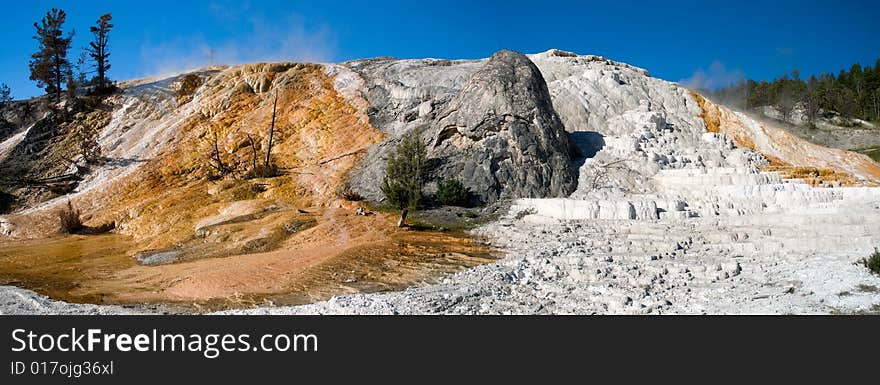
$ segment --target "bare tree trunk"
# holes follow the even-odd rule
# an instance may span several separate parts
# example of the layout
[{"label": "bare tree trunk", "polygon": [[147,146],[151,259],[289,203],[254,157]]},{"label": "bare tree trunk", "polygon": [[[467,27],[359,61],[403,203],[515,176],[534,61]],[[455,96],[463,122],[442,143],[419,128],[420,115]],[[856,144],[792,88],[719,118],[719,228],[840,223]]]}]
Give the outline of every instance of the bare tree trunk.
[{"label": "bare tree trunk", "polygon": [[270,159],[273,142],[274,134],[274,128],[276,116],[277,106],[278,92],[276,88],[273,110],[272,118],[269,132],[268,139],[267,151],[265,161],[265,169],[268,170],[270,166]]},{"label": "bare tree trunk", "polygon": [[254,139],[252,137],[250,134],[246,134],[250,142],[250,146],[252,150],[252,170],[256,170],[257,166],[258,157]]},{"label": "bare tree trunk", "polygon": [[874,94],[874,119],[880,119],[880,107],[877,106],[877,94],[880,93],[880,91],[875,91]]},{"label": "bare tree trunk", "polygon": [[408,209],[403,209],[401,212],[401,216],[398,222],[398,227],[404,227],[406,218],[408,213]]},{"label": "bare tree trunk", "polygon": [[221,159],[219,150],[218,141],[218,136],[215,130],[213,133],[213,141],[215,160],[217,162],[217,166],[218,172],[222,175],[226,175],[226,168]]}]

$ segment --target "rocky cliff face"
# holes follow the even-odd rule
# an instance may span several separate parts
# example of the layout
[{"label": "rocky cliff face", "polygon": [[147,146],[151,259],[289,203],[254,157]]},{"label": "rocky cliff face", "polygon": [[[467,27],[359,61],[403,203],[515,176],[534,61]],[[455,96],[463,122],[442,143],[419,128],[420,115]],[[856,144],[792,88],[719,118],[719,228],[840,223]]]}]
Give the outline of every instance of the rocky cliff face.
[{"label": "rocky cliff face", "polygon": [[351,174],[352,186],[370,199],[382,199],[376,181],[384,176],[384,159],[404,133],[420,130],[429,148],[429,158],[433,160],[432,179],[458,178],[484,202],[491,202],[504,197],[539,197],[562,196],[571,193],[576,185],[577,173],[572,163],[573,151],[563,125],[554,110],[546,84],[538,68],[524,55],[510,51],[501,51],[489,59],[481,61],[409,60],[376,59],[344,63],[364,79],[364,96],[372,106],[370,113],[371,123],[392,137],[388,141],[371,149],[364,163]]},{"label": "rocky cliff face", "polygon": [[[385,160],[404,134],[420,128],[426,133],[438,114],[461,89],[467,81],[482,65],[482,61],[444,60],[435,59],[401,60],[389,58],[379,58],[346,62],[334,67],[338,70],[336,88],[349,102],[361,95],[369,105],[368,113],[370,124],[385,133],[386,140],[368,150],[364,161],[352,170],[349,176],[350,186],[364,197],[376,201],[383,199],[378,183],[385,175]],[[423,139],[428,142],[429,134]]]},{"label": "rocky cliff face", "polygon": [[[744,116],[719,112],[679,85],[650,77],[645,70],[599,57],[552,50],[527,56],[504,50],[485,60],[465,60],[376,58],[322,66],[288,63],[256,64],[191,72],[203,81],[186,102],[178,99],[175,90],[183,75],[125,82],[121,92],[108,98],[95,120],[83,115],[78,121],[94,126],[105,162],[91,167],[73,192],[42,205],[38,202],[56,195],[39,196],[20,205],[25,214],[44,212],[72,199],[96,219],[134,226],[142,218],[133,207],[148,203],[169,212],[174,205],[143,199],[144,185],[175,186],[203,192],[204,171],[211,168],[211,134],[217,134],[222,157],[229,164],[246,171],[255,152],[263,153],[274,93],[281,89],[274,161],[289,172],[284,180],[292,185],[257,194],[262,197],[280,197],[306,205],[331,200],[344,182],[369,199],[380,201],[386,157],[403,134],[421,129],[435,167],[432,178],[459,178],[486,202],[508,197],[584,197],[598,190],[620,193],[648,193],[657,189],[653,176],[663,169],[696,169],[716,167],[756,168],[766,164],[764,157],[783,159],[788,167],[812,166],[852,175],[855,183],[877,183],[877,166],[868,159],[844,152],[827,152],[757,126]],[[33,142],[53,130],[63,133],[65,127],[52,126],[36,106],[29,114],[15,110],[39,103],[17,102],[1,110],[5,127],[0,137],[0,170],[26,170],[30,179],[50,177],[65,171],[75,145],[44,145],[52,154],[33,152]],[[149,233],[162,233],[167,228],[153,225]],[[60,169],[45,167],[39,162],[57,164]],[[108,206],[128,207],[124,214]],[[578,148],[577,160],[570,147]]]},{"label": "rocky cliff face", "polygon": [[510,51],[502,51],[495,54],[470,80],[439,116],[435,124],[429,157],[439,160],[439,168],[434,172],[437,177],[459,178],[486,202],[505,197],[543,197],[568,195],[575,189],[577,180],[576,171],[572,163],[572,149],[566,132],[552,105],[546,83],[537,67],[524,55]]},{"label": "rocky cliff face", "polygon": [[710,143],[703,140],[706,127],[700,116],[701,111],[688,90],[673,83],[651,77],[646,70],[597,56],[587,55],[582,56],[556,49],[529,56],[540,69],[548,84],[554,107],[581,153],[586,156],[580,168],[579,185],[574,197],[599,194],[603,195],[607,192],[628,193],[650,192],[656,189],[651,176],[663,169],[697,168],[722,166],[748,167],[756,163],[751,159],[730,155],[734,151],[721,140]]},{"label": "rocky cliff face", "polygon": [[[89,226],[115,222],[117,231],[147,242],[142,248],[159,249],[191,239],[195,225],[236,201],[259,200],[291,207],[330,206],[346,173],[366,149],[382,139],[382,133],[371,127],[360,108],[348,102],[334,90],[334,78],[320,65],[289,63],[259,63],[232,67],[221,67],[179,75],[121,83],[121,91],[102,101],[108,118],[94,124],[103,159],[90,167],[73,191],[65,195],[47,194],[42,201],[28,202],[15,213],[3,218],[1,231],[18,238],[39,238],[58,229],[53,212],[69,200],[81,210]],[[62,141],[54,141],[45,146],[45,154],[27,152],[27,138],[18,144],[14,135],[0,143],[0,149],[10,147],[10,157],[0,157],[0,172],[27,161],[25,171],[46,169],[38,165],[48,161],[66,167],[77,148]],[[276,178],[249,178],[245,174],[264,159],[275,94],[279,99],[271,160],[285,172]],[[188,96],[177,91],[185,76],[198,76],[201,85]],[[227,177],[215,180],[215,150],[230,172]],[[37,123],[49,125],[45,131],[56,130],[58,138],[65,138],[63,127],[44,120]],[[36,135],[36,128],[21,127],[18,134]],[[19,189],[10,190],[18,196],[28,196]]]}]

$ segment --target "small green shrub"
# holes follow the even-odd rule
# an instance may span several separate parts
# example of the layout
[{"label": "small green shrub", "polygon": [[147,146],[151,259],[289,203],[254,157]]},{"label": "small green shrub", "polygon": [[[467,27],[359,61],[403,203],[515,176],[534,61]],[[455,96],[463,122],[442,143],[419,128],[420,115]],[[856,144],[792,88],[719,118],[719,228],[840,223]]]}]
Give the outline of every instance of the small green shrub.
[{"label": "small green shrub", "polygon": [[438,181],[436,197],[440,204],[451,206],[464,206],[469,202],[471,194],[470,190],[463,185],[461,181],[454,179],[447,179]]},{"label": "small green shrub", "polygon": [[862,259],[862,264],[874,274],[880,275],[880,249],[875,248],[875,250],[873,254],[867,258]]}]

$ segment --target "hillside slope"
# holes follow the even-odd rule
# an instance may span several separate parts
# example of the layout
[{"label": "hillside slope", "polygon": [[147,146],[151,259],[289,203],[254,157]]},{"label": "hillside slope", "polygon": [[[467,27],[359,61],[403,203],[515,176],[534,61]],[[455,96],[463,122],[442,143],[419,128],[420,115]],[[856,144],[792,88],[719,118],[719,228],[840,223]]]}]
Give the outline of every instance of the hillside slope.
[{"label": "hillside slope", "polygon": [[[880,279],[856,263],[880,243],[880,190],[876,187],[813,187],[838,185],[839,180],[787,179],[767,167],[784,158],[785,167],[824,170],[815,176],[846,178],[844,185],[875,186],[874,164],[857,154],[816,147],[789,137],[774,127],[755,128],[755,122],[724,108],[703,103],[702,98],[675,84],[649,77],[647,71],[601,58],[553,50],[530,56],[546,79],[555,109],[582,155],[578,188],[569,198],[518,199],[505,217],[477,230],[508,253],[503,260],[457,274],[439,284],[392,293],[343,296],[306,306],[261,308],[226,312],[236,314],[701,314],[873,313],[880,309]],[[716,124],[711,117],[716,114],[727,116]]]},{"label": "hillside slope", "polygon": [[[71,170],[82,177],[70,193],[42,191],[0,222],[6,239],[0,246],[0,277],[55,297],[87,303],[197,302],[209,308],[323,300],[337,294],[400,288],[486,261],[486,247],[454,234],[395,229],[390,213],[361,216],[354,213],[361,204],[340,198],[339,189],[351,189],[376,202],[383,200],[378,188],[384,174],[384,159],[403,134],[419,129],[429,147],[433,179],[459,177],[485,202],[512,201],[510,212],[475,232],[509,252],[504,260],[453,276],[443,286],[378,296],[357,296],[304,308],[280,308],[280,312],[524,313],[535,312],[771,312],[823,312],[861,308],[878,301],[868,295],[833,298],[860,285],[880,285],[852,262],[880,243],[880,188],[880,168],[865,156],[814,145],[708,101],[677,84],[650,77],[648,71],[600,57],[553,50],[528,56],[505,51],[483,60],[421,60],[371,59],[328,65],[281,63],[212,68],[175,76],[127,82],[97,110],[56,126],[41,118],[12,130],[1,145],[0,169],[21,168],[33,179]],[[97,137],[105,161],[92,166],[73,158],[73,166],[46,165],[46,160],[72,158],[63,140],[85,124],[100,125]],[[114,235],[59,237],[56,211],[70,200],[83,211],[87,226],[115,225]],[[281,171],[279,177],[252,176],[254,154],[263,156],[276,93],[279,107],[272,158]],[[745,300],[761,288],[796,281],[797,290],[814,293],[796,300],[779,296],[766,305]],[[231,173],[218,176],[217,155]],[[26,149],[37,142],[42,146],[37,153]]]},{"label": "hillside slope", "polygon": [[759,121],[741,112],[735,112],[694,94],[704,112],[702,116],[706,121],[710,132],[718,133],[733,138],[737,145],[757,151],[769,159],[774,170],[790,176],[806,176],[815,184],[825,181],[848,185],[880,185],[880,165],[865,155],[843,150],[830,148],[815,144],[794,135],[783,128]]},{"label": "hillside slope", "polygon": [[[6,241],[0,248],[7,256],[0,259],[5,280],[40,288],[43,293],[79,301],[139,302],[150,301],[227,301],[251,300],[235,298],[302,292],[305,298],[350,290],[340,283],[351,278],[329,278],[346,269],[346,263],[334,261],[357,250],[366,257],[380,252],[403,266],[417,266],[438,253],[460,252],[484,254],[475,243],[450,235],[426,236],[425,240],[393,227],[392,214],[380,213],[366,217],[354,215],[357,203],[345,201],[339,196],[348,172],[368,147],[381,141],[384,135],[369,124],[362,98],[339,87],[342,67],[280,63],[208,69],[188,74],[122,83],[122,92],[105,99],[101,112],[107,116],[97,136],[104,160],[88,168],[72,192],[60,195],[32,186],[20,187],[18,193],[28,197],[33,190],[42,190],[36,200],[23,200],[25,206],[0,220]],[[24,139],[12,136],[5,143],[23,155],[3,160],[4,164],[25,164],[30,179],[63,169],[42,167],[49,155],[63,159],[73,157],[63,142],[73,135],[63,130],[37,154],[22,150],[35,141],[27,138],[34,130],[27,130]],[[116,238],[60,237],[56,212],[70,201],[82,212],[87,227],[98,228],[112,223]],[[392,287],[425,278],[436,272],[477,263],[465,254],[456,254],[444,261],[397,276],[378,276],[362,280],[364,288]],[[262,165],[276,91],[279,99],[271,162],[282,170],[277,177],[248,177],[255,154]],[[214,146],[215,136],[221,160],[233,171],[224,178],[217,175]],[[365,275],[384,261],[378,260],[367,266],[348,270]],[[187,78],[198,86],[187,92],[179,91]],[[103,248],[91,251],[81,250],[80,241]],[[319,280],[312,288],[301,288],[303,281]],[[105,257],[87,260],[91,252]],[[421,245],[419,257],[411,247]],[[79,116],[69,126],[83,121]]]}]

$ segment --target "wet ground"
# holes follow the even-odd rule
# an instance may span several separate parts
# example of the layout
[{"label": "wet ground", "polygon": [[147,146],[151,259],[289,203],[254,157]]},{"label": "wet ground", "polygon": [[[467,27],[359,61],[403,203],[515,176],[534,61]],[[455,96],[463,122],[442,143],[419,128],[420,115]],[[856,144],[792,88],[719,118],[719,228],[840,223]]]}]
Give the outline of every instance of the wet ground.
[{"label": "wet ground", "polygon": [[35,240],[0,243],[0,284],[9,285],[30,289],[53,298],[78,303],[90,303],[103,304],[107,293],[95,288],[83,291],[84,284],[104,281],[111,273],[135,265],[134,260],[126,255],[133,243],[129,237],[112,234],[91,236],[75,235],[42,240]]},{"label": "wet ground", "polygon": [[274,305],[299,305],[328,299],[333,295],[345,293],[392,291],[421,283],[435,283],[438,278],[481,264],[493,262],[496,258],[488,247],[461,234],[450,235],[445,233],[414,231],[397,237],[391,241],[359,246],[304,272],[285,294],[269,296],[262,298]]},{"label": "wet ground", "polygon": [[180,313],[199,312],[256,306],[302,304],[328,299],[333,295],[394,290],[417,284],[434,282],[442,276],[477,265],[494,261],[493,251],[477,240],[459,233],[410,230],[395,232],[381,239],[338,246],[334,253],[305,246],[301,249],[282,249],[259,255],[241,255],[156,266],[138,266],[134,257],[135,243],[131,238],[119,234],[62,236],[44,240],[0,243],[0,285],[10,285],[33,290],[57,300],[79,303],[134,305],[164,312]]}]

